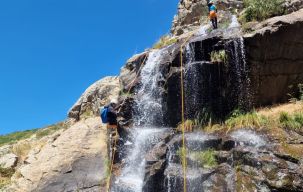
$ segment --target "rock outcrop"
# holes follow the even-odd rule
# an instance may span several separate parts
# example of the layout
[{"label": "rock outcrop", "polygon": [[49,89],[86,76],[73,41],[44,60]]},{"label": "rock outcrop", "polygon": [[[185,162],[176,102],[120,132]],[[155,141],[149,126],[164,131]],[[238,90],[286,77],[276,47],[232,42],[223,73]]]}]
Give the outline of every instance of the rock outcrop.
[{"label": "rock outcrop", "polygon": [[[303,13],[303,9],[288,15],[271,18],[259,24],[253,28],[253,33],[244,36],[248,64],[250,68],[251,74],[250,76],[254,95],[254,102],[256,106],[263,105],[268,105],[280,102],[285,102],[292,96],[294,97],[298,91],[297,83],[298,84],[303,82]],[[290,96],[289,94],[294,94]]]},{"label": "rock outcrop", "polygon": [[[238,130],[227,136],[219,136],[197,133],[186,134],[186,154],[187,164],[186,168],[187,182],[187,190],[190,191],[285,191],[303,191],[303,172],[301,158],[302,160],[303,154],[297,154],[300,155],[295,158],[285,153],[280,153],[278,149],[281,143],[277,142],[268,143],[270,139],[265,136],[261,136],[249,130]],[[148,154],[147,160],[153,164],[148,164],[147,169],[146,182],[144,187],[145,191],[152,191],[153,188],[148,188],[148,184],[154,184],[158,192],[175,191],[183,191],[183,175],[182,158],[185,153],[180,153],[182,140],[181,135],[177,135],[169,141],[167,145],[160,143],[153,148]],[[163,158],[150,158],[150,153],[155,155]]]},{"label": "rock outcrop", "polygon": [[[180,35],[187,32],[191,31],[199,26],[203,23],[206,24],[208,19],[208,9],[207,4],[208,0],[181,0],[178,6],[178,10],[176,16],[175,16],[172,24],[171,33],[174,35]],[[238,9],[242,9],[243,7],[243,2],[240,0],[219,0],[215,1],[217,6],[219,10],[219,14],[223,16],[225,10]],[[223,18],[219,18],[220,20]]]},{"label": "rock outcrop", "polygon": [[82,116],[88,117],[89,116],[98,116],[99,114],[99,108],[109,103],[111,99],[117,99],[120,90],[119,85],[119,78],[117,77],[106,77],[102,79],[91,85],[81,96],[78,100],[73,106],[68,113],[68,117],[72,119],[79,120],[80,120]]},{"label": "rock outcrop", "polygon": [[24,161],[24,165],[19,168],[13,179],[14,184],[11,188],[12,191],[22,192],[39,191],[47,192],[60,191],[101,191],[103,186],[102,183],[105,178],[107,153],[105,126],[101,126],[100,118],[87,118],[89,119],[79,121],[71,127],[66,130],[52,140],[50,140],[39,150],[32,149],[32,150]]},{"label": "rock outcrop", "polygon": [[7,154],[3,156],[0,157],[0,166],[3,168],[13,168],[17,166],[18,158],[19,157],[14,154],[10,153],[8,154]]}]

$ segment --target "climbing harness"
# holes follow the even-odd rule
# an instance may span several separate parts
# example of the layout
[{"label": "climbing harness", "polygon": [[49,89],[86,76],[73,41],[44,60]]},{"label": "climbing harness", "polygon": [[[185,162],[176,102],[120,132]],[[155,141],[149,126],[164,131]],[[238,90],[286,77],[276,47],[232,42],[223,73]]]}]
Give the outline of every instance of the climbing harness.
[{"label": "climbing harness", "polygon": [[181,72],[180,76],[181,84],[181,110],[182,128],[182,150],[181,150],[183,173],[183,178],[184,192],[188,191],[187,190],[186,171],[187,164],[186,155],[185,136],[185,119],[184,115],[185,109],[184,103],[185,105],[184,99],[185,101],[184,94],[184,83],[183,78],[184,80],[183,73],[183,48],[184,46],[195,33],[194,32],[196,31],[193,31],[186,39],[181,45],[180,50],[180,62]]},{"label": "climbing harness", "polygon": [[[118,130],[116,127],[116,133],[115,133],[116,135],[114,140],[114,144],[112,154],[110,167],[109,174],[107,182],[107,190],[105,191],[110,192],[110,188],[111,182],[112,173],[115,157],[115,153],[117,145]],[[129,95],[131,90],[132,86],[140,73],[141,70],[143,66],[143,62],[144,64],[147,58],[147,56],[145,56],[145,57],[141,64],[140,63],[140,67],[137,74],[132,82],[129,84],[130,86],[128,90],[127,95]],[[125,103],[127,98],[125,98],[122,103],[121,105],[122,107]],[[119,113],[121,109],[121,107],[118,112]]]}]

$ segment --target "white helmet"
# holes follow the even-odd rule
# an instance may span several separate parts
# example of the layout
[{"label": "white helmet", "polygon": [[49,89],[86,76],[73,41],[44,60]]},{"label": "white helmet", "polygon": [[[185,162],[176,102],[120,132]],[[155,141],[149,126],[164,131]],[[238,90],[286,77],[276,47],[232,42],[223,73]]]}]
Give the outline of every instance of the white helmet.
[{"label": "white helmet", "polygon": [[117,99],[111,99],[110,103],[118,104],[116,103],[118,103]]}]

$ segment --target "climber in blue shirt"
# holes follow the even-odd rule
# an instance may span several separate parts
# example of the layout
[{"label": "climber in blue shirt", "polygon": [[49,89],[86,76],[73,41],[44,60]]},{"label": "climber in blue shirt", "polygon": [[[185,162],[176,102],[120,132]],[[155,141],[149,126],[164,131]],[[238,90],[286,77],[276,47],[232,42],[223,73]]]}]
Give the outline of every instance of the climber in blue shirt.
[{"label": "climber in blue shirt", "polygon": [[208,2],[209,12],[209,17],[212,23],[214,29],[217,29],[217,11],[216,7],[213,2],[212,0]]}]

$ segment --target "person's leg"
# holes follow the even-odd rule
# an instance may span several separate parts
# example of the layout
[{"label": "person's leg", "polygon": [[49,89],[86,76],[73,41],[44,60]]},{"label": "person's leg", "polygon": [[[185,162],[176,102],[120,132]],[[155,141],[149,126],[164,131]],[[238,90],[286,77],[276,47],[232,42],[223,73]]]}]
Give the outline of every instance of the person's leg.
[{"label": "person's leg", "polygon": [[215,23],[214,19],[211,19],[212,25],[214,30],[215,28],[216,30]]},{"label": "person's leg", "polygon": [[218,27],[217,24],[217,18],[216,16],[214,20],[215,24],[215,29],[219,28]]}]

